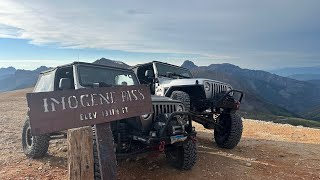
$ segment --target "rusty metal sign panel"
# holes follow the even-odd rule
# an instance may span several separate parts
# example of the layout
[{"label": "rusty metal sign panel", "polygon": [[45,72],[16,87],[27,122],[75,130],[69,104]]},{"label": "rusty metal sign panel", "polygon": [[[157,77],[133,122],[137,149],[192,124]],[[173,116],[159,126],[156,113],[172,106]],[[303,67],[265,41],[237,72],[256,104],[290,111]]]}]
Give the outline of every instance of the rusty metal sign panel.
[{"label": "rusty metal sign panel", "polygon": [[35,135],[45,134],[73,128],[109,122],[126,118],[139,116],[144,114],[153,113],[150,90],[148,86],[144,85],[139,85],[137,86],[122,86],[98,88],[73,90],[67,90],[50,92],[32,93],[28,93],[27,96],[28,106],[30,111],[29,114],[32,134]]}]

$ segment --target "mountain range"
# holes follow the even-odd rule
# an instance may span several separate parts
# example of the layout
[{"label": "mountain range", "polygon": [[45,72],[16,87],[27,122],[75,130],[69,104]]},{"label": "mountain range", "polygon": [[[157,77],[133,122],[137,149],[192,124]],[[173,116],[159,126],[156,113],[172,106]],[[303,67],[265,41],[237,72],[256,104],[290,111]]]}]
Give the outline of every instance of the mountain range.
[{"label": "mountain range", "polygon": [[25,88],[32,87],[34,86],[38,78],[40,72],[50,69],[48,67],[42,66],[34,70],[26,70],[16,69],[12,67],[5,68],[1,68],[0,71],[0,91],[10,91],[12,90]]},{"label": "mountain range", "polygon": [[319,66],[305,67],[293,67],[283,68],[272,70],[269,72],[282,76],[289,76],[295,74],[304,74],[308,73],[311,74],[320,74],[320,64]]},{"label": "mountain range", "polygon": [[115,67],[124,68],[128,68],[132,67],[127,64],[123,62],[119,61],[112,60],[104,58],[100,58],[102,59],[99,59],[93,62],[93,63],[102,65],[106,65]]},{"label": "mountain range", "polygon": [[319,118],[314,118],[314,114],[310,115],[309,111],[315,112],[316,107],[320,105],[320,90],[318,81],[314,81],[313,83],[306,81],[301,81],[286,77],[281,76],[264,71],[256,70],[243,69],[237,66],[230,64],[212,64],[208,66],[196,66],[192,61],[185,61],[181,66],[191,70],[196,77],[202,77],[226,82],[232,85],[236,89],[244,91],[245,95],[242,110],[249,113],[258,114],[262,113],[265,114],[271,114],[281,116],[286,116],[305,117],[320,120]]},{"label": "mountain range", "polygon": [[318,80],[320,80],[320,74],[311,74],[308,73],[304,74],[293,74],[287,77],[294,79],[302,81]]},{"label": "mountain range", "polygon": [[284,68],[273,70],[270,71],[270,72],[281,76],[288,77],[294,79],[303,81],[314,80],[320,80],[320,66],[315,66],[311,67],[302,67]]},{"label": "mountain range", "polygon": [[[320,121],[320,80],[303,81],[277,75],[266,71],[245,69],[239,67],[228,63],[220,64],[213,64],[206,66],[198,66],[191,61],[185,60],[181,67],[187,68],[197,77],[212,79],[217,80],[231,84],[233,88],[244,91],[245,95],[241,108],[242,113],[251,115],[250,117],[262,114],[269,114],[279,116],[301,117]],[[0,69],[0,91],[7,91],[34,86],[40,72],[50,68],[42,66],[32,71],[24,70],[17,70],[12,67]],[[93,62],[94,63],[125,68],[129,68],[130,66],[124,62],[111,60],[105,58],[101,58]]]},{"label": "mountain range", "polygon": [[6,76],[7,75],[11,75],[15,73],[16,69],[13,67],[9,67],[7,68],[0,68],[0,77]]}]

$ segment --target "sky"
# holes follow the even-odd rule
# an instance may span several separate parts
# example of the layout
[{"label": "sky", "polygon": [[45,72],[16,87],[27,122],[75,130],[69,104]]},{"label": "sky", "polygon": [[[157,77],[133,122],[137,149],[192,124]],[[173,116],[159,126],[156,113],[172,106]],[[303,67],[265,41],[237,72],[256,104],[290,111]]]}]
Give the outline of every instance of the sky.
[{"label": "sky", "polygon": [[304,1],[296,0],[241,0],[237,1],[193,0],[163,0],[159,1],[141,0],[124,0],[120,1],[100,0],[67,0],[0,0],[0,67],[12,66],[22,69],[34,69],[42,65],[51,67],[77,61],[92,62],[103,57],[115,60],[119,60],[131,65],[156,60],[181,65],[184,60],[190,60],[199,65],[206,65],[220,63],[232,63],[243,68],[268,70],[286,67],[302,67],[320,65],[320,0],[308,0]]}]

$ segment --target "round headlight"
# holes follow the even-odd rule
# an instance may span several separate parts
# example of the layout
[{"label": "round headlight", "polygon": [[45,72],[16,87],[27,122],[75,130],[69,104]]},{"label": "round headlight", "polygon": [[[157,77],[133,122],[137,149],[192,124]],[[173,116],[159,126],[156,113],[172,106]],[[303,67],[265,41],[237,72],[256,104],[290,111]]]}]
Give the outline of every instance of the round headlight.
[{"label": "round headlight", "polygon": [[148,119],[149,118],[151,114],[145,114],[140,116],[144,119]]},{"label": "round headlight", "polygon": [[184,107],[182,105],[178,105],[177,107],[177,111],[184,111]]},{"label": "round headlight", "polygon": [[209,82],[205,82],[204,87],[204,88],[206,91],[210,91],[210,88],[211,86]]},{"label": "round headlight", "polygon": [[[232,87],[228,86],[227,89],[227,91],[231,91],[232,89]],[[232,92],[228,95],[233,96],[234,93]]]}]

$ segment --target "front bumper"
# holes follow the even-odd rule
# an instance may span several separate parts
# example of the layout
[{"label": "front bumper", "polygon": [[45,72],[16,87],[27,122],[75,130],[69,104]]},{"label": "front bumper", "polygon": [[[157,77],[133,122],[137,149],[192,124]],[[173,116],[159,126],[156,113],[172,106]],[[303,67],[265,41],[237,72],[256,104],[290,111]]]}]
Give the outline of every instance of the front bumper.
[{"label": "front bumper", "polygon": [[[243,98],[244,94],[242,91],[236,90],[229,90],[229,91],[223,94],[224,93],[221,93],[217,95],[212,98],[203,100],[200,102],[203,104],[207,107],[218,108],[227,108],[237,110],[239,109],[241,102]],[[238,98],[236,100],[235,98],[235,94],[238,94]]]},{"label": "front bumper", "polygon": [[[157,131],[154,132],[156,132],[156,136],[152,137],[153,136],[137,137],[132,138],[141,142],[146,145],[151,146],[164,142],[165,144],[182,143],[188,138],[195,137],[196,133],[194,127],[192,127],[192,122],[193,116],[194,115],[189,112],[182,111],[178,111],[173,113],[165,115],[165,113],[161,116],[157,117],[162,119],[158,120],[161,122],[166,122],[164,123],[166,124]],[[183,128],[183,132],[179,133],[168,134],[168,128],[172,127],[169,122],[174,120],[173,119],[177,116],[183,116],[187,118],[188,122],[187,126]]]}]

